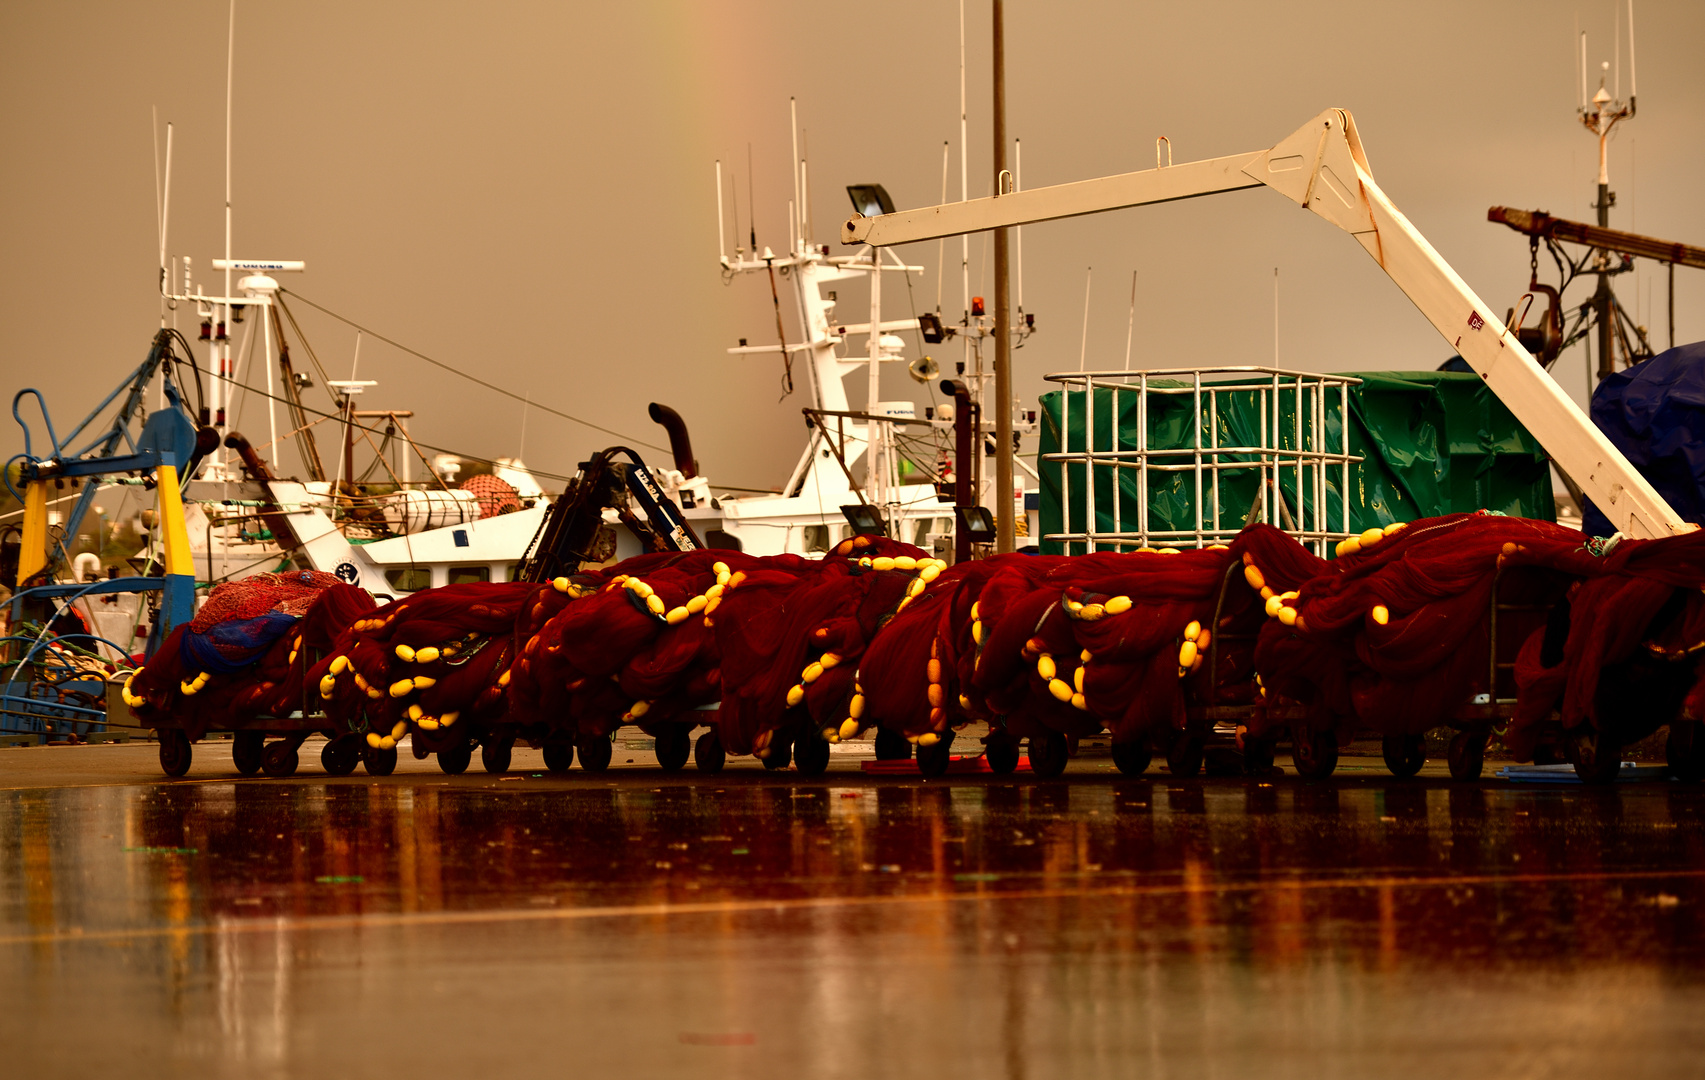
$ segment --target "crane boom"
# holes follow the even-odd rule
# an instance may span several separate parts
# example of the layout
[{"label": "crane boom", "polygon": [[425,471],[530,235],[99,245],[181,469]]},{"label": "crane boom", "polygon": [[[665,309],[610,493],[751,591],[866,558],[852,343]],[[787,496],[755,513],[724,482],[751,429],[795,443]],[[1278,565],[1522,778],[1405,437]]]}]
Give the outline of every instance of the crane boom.
[{"label": "crane boom", "polygon": [[1373,181],[1351,113],[1330,108],[1268,150],[866,218],[856,215],[843,225],[842,242],[887,246],[1266,185],[1353,235],[1395,283],[1623,535],[1648,539],[1693,531],[1601,432],[1600,432]]}]

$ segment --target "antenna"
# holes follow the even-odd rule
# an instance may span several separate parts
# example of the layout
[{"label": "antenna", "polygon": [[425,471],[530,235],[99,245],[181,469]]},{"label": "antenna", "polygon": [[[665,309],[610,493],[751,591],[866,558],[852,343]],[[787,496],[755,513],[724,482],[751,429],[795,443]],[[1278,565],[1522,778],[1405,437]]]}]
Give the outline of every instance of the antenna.
[{"label": "antenna", "polygon": [[717,191],[718,230],[718,241],[719,259],[722,265],[726,266],[728,262],[724,245],[726,236],[724,219],[722,174],[720,159],[716,159],[715,172]]},{"label": "antenna", "polygon": [[1126,349],[1124,370],[1128,372],[1130,368],[1130,362],[1134,332],[1134,313],[1137,290],[1137,282],[1138,272],[1134,268],[1132,276],[1132,282],[1128,324],[1127,349]]},{"label": "antenna", "polygon": [[749,141],[748,148],[749,213],[750,245],[755,259],[757,251],[757,247],[755,235],[755,203],[753,170],[752,161],[752,146]]},{"label": "antenna", "polygon": [[801,247],[801,217],[803,206],[801,199],[800,164],[796,98],[790,97],[790,133],[792,141],[792,159],[790,163],[794,193],[794,198],[790,206],[790,251],[797,253]]},{"label": "antenna", "polygon": [[[739,260],[742,250],[738,238],[739,234],[738,221],[738,203],[737,190],[730,195],[730,203],[733,214],[733,235],[736,245],[736,259]],[[729,187],[735,187],[738,181],[732,176],[732,169],[729,179]],[[718,198],[720,209],[721,199],[721,186],[719,180],[719,189]]]},{"label": "antenna", "polygon": [[1628,0],[1629,45],[1630,57],[1630,96],[1628,100],[1630,116],[1634,115],[1636,110],[1637,92],[1635,52],[1635,40],[1633,6],[1633,0]]},{"label": "antenna", "polygon": [[800,161],[801,191],[801,215],[805,240],[808,245],[814,242],[810,205],[811,192],[808,173],[809,148],[808,143],[808,129],[801,129],[801,137],[802,155]]},{"label": "antenna", "polygon": [[1090,301],[1090,290],[1093,267],[1086,268],[1085,303],[1082,336],[1080,347],[1080,372],[1085,370],[1087,351],[1087,336]]},{"label": "antenna", "polygon": [[1275,266],[1273,284],[1273,328],[1274,368],[1279,367],[1279,268]]},{"label": "antenna", "polygon": [[1613,54],[1615,65],[1613,80],[1613,97],[1620,100],[1620,46],[1621,12],[1613,10],[1613,18],[1615,24]]},{"label": "antenna", "polygon": [[[1022,225],[1014,229],[1015,241],[1016,271],[1016,306],[1022,323],[1023,303],[1023,292]],[[1014,182],[1013,192],[1022,191],[1022,168],[1021,139],[1015,139]]]},{"label": "antenna", "polygon": [[[938,316],[941,312],[942,289],[945,276],[945,235],[938,240],[938,276],[937,293],[935,309]],[[941,205],[947,202],[947,192],[950,146],[950,142],[944,139],[943,148]]]},{"label": "antenna", "polygon": [[1580,57],[1579,63],[1580,79],[1580,109],[1583,115],[1587,110],[1588,103],[1587,84],[1587,37],[1585,31],[1579,31]]}]

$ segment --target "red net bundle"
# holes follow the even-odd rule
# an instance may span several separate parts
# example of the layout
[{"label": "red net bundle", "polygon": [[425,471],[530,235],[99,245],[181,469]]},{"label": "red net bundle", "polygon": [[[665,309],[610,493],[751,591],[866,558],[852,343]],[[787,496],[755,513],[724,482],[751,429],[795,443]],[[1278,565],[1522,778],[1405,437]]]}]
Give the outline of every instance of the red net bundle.
[{"label": "red net bundle", "polygon": [[606,735],[622,724],[637,722],[650,731],[717,697],[715,645],[704,625],[703,614],[723,591],[719,582],[755,560],[734,552],[700,551],[680,554],[646,555],[625,561],[595,576],[561,580],[562,600],[540,598],[531,609],[526,628],[517,627],[515,663],[512,668],[510,722],[526,725],[541,723],[576,738]]},{"label": "red net bundle", "polygon": [[332,645],[331,654],[309,673],[339,730],[369,730],[369,744],[388,749],[411,726],[422,739],[416,749],[426,753],[444,739],[465,737],[451,730],[464,718],[477,724],[500,716],[503,708],[501,674],[507,668],[509,645],[515,622],[534,585],[519,582],[452,585],[420,593],[388,605],[357,621]]},{"label": "red net bundle", "polygon": [[[1261,631],[1255,662],[1267,692],[1301,703],[1308,731],[1334,732],[1340,745],[1349,740],[1358,723],[1388,735],[1415,735],[1448,721],[1476,694],[1488,690],[1490,669],[1488,629],[1491,603],[1503,556],[1520,548],[1559,551],[1580,545],[1580,535],[1550,523],[1478,512],[1435,518],[1364,534],[1353,549],[1306,581],[1282,580],[1290,588],[1266,600],[1269,622]],[[1519,584],[1536,604],[1548,603],[1562,587],[1562,581],[1537,578]],[[1256,555],[1252,564],[1263,572],[1262,556]]]},{"label": "red net bundle", "polygon": [[[1015,738],[1054,732],[1084,736],[1107,728],[1118,742],[1130,742],[1184,727],[1186,678],[1202,670],[1196,655],[1212,642],[1211,624],[1230,554],[1218,549],[1177,553],[1104,553],[1074,557],[1007,556],[953,568],[882,632],[860,672],[870,712],[880,724],[914,739],[943,736],[947,728],[977,718],[993,720]],[[1249,605],[1234,603],[1226,625]]]},{"label": "red net bundle", "polygon": [[1619,749],[1678,719],[1705,717],[1705,681],[1698,662],[1705,647],[1705,533],[1696,532],[1660,540],[1623,540],[1604,556],[1594,555],[1592,545],[1524,547],[1507,555],[1507,561],[1574,575],[1578,579],[1545,626],[1534,630],[1523,644],[1516,663],[1517,707],[1502,740],[1518,761],[1530,759],[1555,713],[1562,731],[1578,738],[1604,735],[1609,758],[1616,760]]},{"label": "red net bundle", "polygon": [[726,594],[714,620],[722,662],[723,695],[719,720],[719,735],[728,751],[770,757],[775,740],[805,737],[838,742],[854,708],[854,674],[886,618],[940,571],[940,566],[918,548],[885,538],[858,536],[842,542],[820,562],[786,557],[766,560]]}]

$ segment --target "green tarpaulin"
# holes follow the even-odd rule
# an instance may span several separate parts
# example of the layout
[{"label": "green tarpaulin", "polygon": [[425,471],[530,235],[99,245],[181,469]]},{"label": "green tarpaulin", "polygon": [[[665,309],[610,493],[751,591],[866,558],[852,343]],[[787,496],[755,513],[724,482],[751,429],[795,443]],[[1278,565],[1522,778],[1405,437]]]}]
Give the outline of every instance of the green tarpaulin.
[{"label": "green tarpaulin", "polygon": [[[1516,516],[1554,520],[1555,510],[1548,461],[1538,444],[1475,374],[1436,372],[1350,373],[1364,381],[1350,389],[1350,453],[1365,459],[1350,466],[1350,519],[1352,531],[1446,513],[1489,509]],[[1084,464],[1040,461],[1042,534],[1084,530]],[[1149,450],[1191,448],[1199,424],[1205,446],[1211,442],[1209,417],[1196,418],[1193,395],[1149,395]],[[1151,472],[1149,476],[1149,529],[1194,529],[1196,501],[1194,472]],[[1081,390],[1069,393],[1070,417],[1061,418],[1069,392],[1054,391],[1042,396],[1041,454],[1084,451],[1086,402]],[[1261,409],[1254,391],[1222,392],[1216,418],[1220,445],[1260,445]],[[1253,469],[1227,472],[1221,482],[1220,523],[1234,530],[1247,516],[1259,490]],[[1114,390],[1094,391],[1095,450],[1114,450]],[[1113,468],[1096,466],[1096,531],[1114,530]],[[1138,396],[1133,392],[1119,392],[1117,425],[1119,449],[1137,449]],[[1118,522],[1125,532],[1136,529],[1138,476],[1135,469],[1121,469]],[[1340,469],[1327,469],[1327,519],[1335,530],[1341,521]],[[1328,393],[1324,445],[1331,450],[1342,445],[1336,390]],[[1294,395],[1280,394],[1281,446],[1295,446]],[[1072,518],[1068,529],[1062,515],[1062,473]],[[1062,544],[1043,542],[1044,553],[1061,553]],[[1294,491],[1294,474],[1287,470],[1287,492]],[[1305,423],[1304,443],[1313,436]],[[1287,509],[1299,510],[1293,496]]]}]

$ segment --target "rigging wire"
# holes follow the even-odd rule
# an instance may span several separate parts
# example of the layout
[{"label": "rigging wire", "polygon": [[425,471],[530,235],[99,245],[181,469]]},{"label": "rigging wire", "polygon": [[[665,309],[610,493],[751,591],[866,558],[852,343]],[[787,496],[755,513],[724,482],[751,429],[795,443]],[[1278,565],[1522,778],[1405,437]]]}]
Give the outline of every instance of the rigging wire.
[{"label": "rigging wire", "polygon": [[[319,311],[418,359],[519,402],[526,402],[522,396],[438,360],[387,337],[317,303],[298,292],[279,288],[280,294],[287,293]],[[542,404],[541,410],[581,425],[651,449],[667,451],[666,447],[639,439]]]}]

